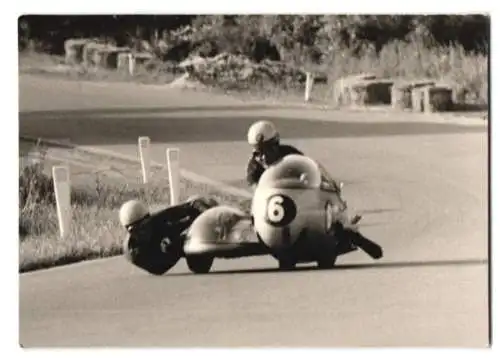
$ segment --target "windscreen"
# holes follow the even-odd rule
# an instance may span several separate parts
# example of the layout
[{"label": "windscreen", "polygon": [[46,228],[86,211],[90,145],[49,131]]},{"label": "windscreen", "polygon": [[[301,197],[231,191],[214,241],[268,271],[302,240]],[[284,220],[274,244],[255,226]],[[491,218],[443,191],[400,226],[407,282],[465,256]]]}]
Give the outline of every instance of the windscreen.
[{"label": "windscreen", "polygon": [[302,155],[294,155],[285,156],[283,159],[266,170],[260,178],[259,185],[274,186],[281,183],[290,182],[302,183],[309,188],[319,188],[321,181],[321,173],[317,164],[311,159]]},{"label": "windscreen", "polygon": [[321,188],[324,190],[336,192],[340,192],[340,188],[339,190],[337,183],[334,180],[334,179],[322,164],[318,163],[319,168],[322,175],[322,177]]}]

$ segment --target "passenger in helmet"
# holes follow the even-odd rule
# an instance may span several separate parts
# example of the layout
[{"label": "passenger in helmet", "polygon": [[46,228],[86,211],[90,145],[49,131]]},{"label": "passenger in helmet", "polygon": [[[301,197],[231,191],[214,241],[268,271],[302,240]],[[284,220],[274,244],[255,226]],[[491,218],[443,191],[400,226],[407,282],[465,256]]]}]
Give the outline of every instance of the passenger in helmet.
[{"label": "passenger in helmet", "polygon": [[257,184],[264,170],[274,163],[280,160],[287,155],[292,154],[304,155],[301,151],[290,145],[280,144],[280,135],[272,122],[262,120],[264,121],[258,121],[251,125],[247,134],[247,140],[249,144],[253,149],[251,157],[247,165],[247,181],[249,185],[254,186]]},{"label": "passenger in helmet", "polygon": [[125,250],[127,259],[133,264],[154,274],[161,274],[174,265],[182,255],[182,245],[185,233],[195,219],[206,210],[217,205],[217,202],[213,199],[195,196],[178,205],[165,208],[153,214],[141,201],[132,200],[123,204],[119,212],[119,218],[121,225],[128,231]]}]

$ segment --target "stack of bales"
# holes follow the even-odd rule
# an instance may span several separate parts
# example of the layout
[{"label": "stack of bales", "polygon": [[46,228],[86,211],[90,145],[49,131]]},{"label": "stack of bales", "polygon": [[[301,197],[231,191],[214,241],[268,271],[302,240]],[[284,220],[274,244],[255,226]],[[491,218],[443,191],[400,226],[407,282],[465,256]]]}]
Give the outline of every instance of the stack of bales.
[{"label": "stack of bales", "polygon": [[121,56],[130,54],[130,49],[126,47],[121,47],[106,46],[94,49],[92,56],[92,65],[99,68],[108,69],[117,69],[119,64],[119,57]]},{"label": "stack of bales", "polygon": [[434,112],[447,111],[453,109],[453,93],[452,88],[444,84],[440,84],[435,80],[429,79],[409,80],[378,78],[373,74],[358,74],[339,79],[335,82],[334,89],[334,103],[340,106],[348,106],[391,105],[393,109],[402,110],[410,109],[417,112]]},{"label": "stack of bales", "polygon": [[418,97],[414,96],[424,87],[435,85],[435,81],[431,79],[422,79],[418,80],[399,80],[395,82],[391,90],[391,95],[392,99],[391,103],[393,108],[399,110],[411,109],[414,107],[414,103]]},{"label": "stack of bales", "polygon": [[448,111],[453,108],[453,91],[451,87],[445,84],[439,84],[436,80],[426,79],[421,79],[423,80],[402,81],[395,83],[392,92],[392,104],[393,108],[401,110],[410,109],[417,112],[433,112]]},{"label": "stack of bales", "polygon": [[69,39],[65,41],[66,63],[70,65],[82,64],[86,68],[116,69],[120,71],[129,71],[130,62],[133,62],[133,67],[147,63],[155,57],[149,52],[134,52],[130,47],[117,47],[113,45],[101,42],[95,39]]},{"label": "stack of bales", "polygon": [[424,112],[428,113],[433,112],[443,112],[452,110],[454,106],[453,101],[453,90],[448,84],[432,84],[412,89],[412,110],[418,112]]},{"label": "stack of bales", "polygon": [[85,38],[78,38],[76,39],[67,39],[64,44],[65,54],[65,61],[67,65],[72,65],[81,64],[84,59],[84,47],[89,43],[97,42],[95,39]]},{"label": "stack of bales", "polygon": [[333,91],[334,95],[334,104],[341,106],[357,106],[381,104],[390,104],[391,100],[390,90],[394,82],[392,79],[378,79],[374,74],[368,73],[361,73],[338,79],[335,83]]}]

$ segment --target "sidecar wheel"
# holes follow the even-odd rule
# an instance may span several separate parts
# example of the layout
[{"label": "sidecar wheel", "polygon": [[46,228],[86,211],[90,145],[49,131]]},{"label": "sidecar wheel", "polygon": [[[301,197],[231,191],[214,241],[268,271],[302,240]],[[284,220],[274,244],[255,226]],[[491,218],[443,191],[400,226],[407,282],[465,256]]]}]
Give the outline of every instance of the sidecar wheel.
[{"label": "sidecar wheel", "polygon": [[207,256],[201,255],[193,255],[189,256],[186,256],[186,260],[188,267],[193,273],[198,274],[204,274],[209,273],[210,270],[212,266],[214,259],[215,258]]},{"label": "sidecar wheel", "polygon": [[290,271],[295,269],[296,267],[296,263],[294,260],[286,258],[279,260],[279,269],[285,271]]}]

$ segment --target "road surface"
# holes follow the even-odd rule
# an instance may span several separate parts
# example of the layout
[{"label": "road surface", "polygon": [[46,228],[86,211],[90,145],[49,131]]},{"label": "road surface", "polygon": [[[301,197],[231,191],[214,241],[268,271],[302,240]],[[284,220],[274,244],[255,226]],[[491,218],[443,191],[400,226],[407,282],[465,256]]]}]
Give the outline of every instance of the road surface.
[{"label": "road surface", "polygon": [[485,126],[460,126],[419,121],[411,116],[406,117],[257,106],[219,96],[166,90],[161,88],[118,84],[108,85],[47,80],[24,75],[20,80],[20,134],[72,141],[83,146],[98,147],[135,156],[137,136],[149,135],[154,143],[153,159],[162,162],[166,146],[180,145],[183,166],[193,171],[233,184],[241,184],[249,150],[244,143],[246,129],[253,120],[265,118],[277,123],[283,137],[320,161],[346,184],[345,194],[351,206],[364,215],[361,231],[384,246],[385,258],[376,263],[360,252],[344,256],[335,270],[320,271],[306,265],[293,272],[278,272],[276,262],[268,256],[229,261],[217,260],[211,273],[203,276],[190,274],[183,260],[169,274],[154,278],[128,264],[120,257],[20,275],[20,342],[24,347],[43,346],[272,346],[296,347],[309,346],[437,346],[482,347],[488,345],[488,197],[487,130]]}]

